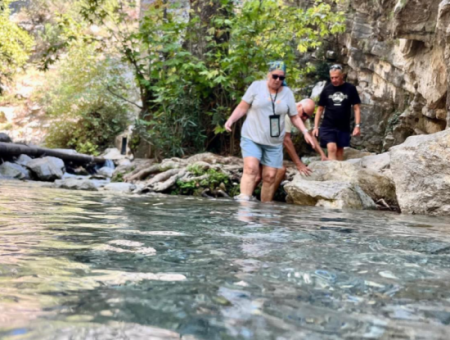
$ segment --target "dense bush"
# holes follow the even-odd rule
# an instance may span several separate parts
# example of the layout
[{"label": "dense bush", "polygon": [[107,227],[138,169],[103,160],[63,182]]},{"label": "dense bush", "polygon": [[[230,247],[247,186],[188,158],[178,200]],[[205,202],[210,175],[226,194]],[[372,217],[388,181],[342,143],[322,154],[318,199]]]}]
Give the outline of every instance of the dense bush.
[{"label": "dense bush", "polygon": [[40,93],[40,100],[49,115],[55,116],[56,122],[50,128],[45,142],[49,147],[74,148],[79,152],[97,154],[113,142],[114,137],[124,130],[127,124],[127,114],[130,110],[129,105],[121,98],[127,96],[127,82],[124,76],[125,70],[118,60],[106,57],[100,57],[95,45],[80,42],[72,45],[67,55],[58,65],[57,71],[49,74],[46,85],[44,85]]},{"label": "dense bush", "polygon": [[[27,61],[33,45],[33,41],[26,31],[21,28],[10,20],[10,11],[9,6],[12,0],[2,0],[0,3],[0,84],[13,75],[17,68],[22,67]],[[0,95],[1,93],[1,86],[0,88]]]}]

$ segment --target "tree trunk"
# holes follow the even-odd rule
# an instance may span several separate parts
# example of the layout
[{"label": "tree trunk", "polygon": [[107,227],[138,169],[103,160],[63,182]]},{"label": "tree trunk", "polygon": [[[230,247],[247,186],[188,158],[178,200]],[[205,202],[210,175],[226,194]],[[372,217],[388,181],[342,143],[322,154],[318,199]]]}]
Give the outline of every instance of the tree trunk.
[{"label": "tree trunk", "polygon": [[102,164],[106,161],[104,158],[91,156],[82,154],[71,154],[56,150],[46,148],[34,147],[19,144],[7,143],[0,142],[0,157],[5,156],[18,156],[22,154],[34,157],[39,157],[50,156],[54,157],[59,158],[65,161],[70,161],[83,164],[92,163]]}]

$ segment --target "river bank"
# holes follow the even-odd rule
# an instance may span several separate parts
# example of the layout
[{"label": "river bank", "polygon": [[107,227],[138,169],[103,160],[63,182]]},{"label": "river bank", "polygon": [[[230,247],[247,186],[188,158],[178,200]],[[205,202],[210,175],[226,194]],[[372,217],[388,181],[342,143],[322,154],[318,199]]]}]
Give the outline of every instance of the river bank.
[{"label": "river bank", "polygon": [[[435,134],[409,137],[405,143],[392,148],[387,152],[379,155],[365,153],[350,148],[345,151],[346,160],[342,162],[331,161],[321,162],[314,159],[304,159],[313,171],[310,177],[301,176],[291,162],[285,162],[287,169],[287,179],[277,193],[278,200],[299,205],[314,206],[336,209],[378,209],[397,211],[409,214],[436,215],[450,215],[450,129]],[[184,159],[172,158],[157,162],[153,159],[130,159],[126,156],[122,156],[117,149],[109,149],[102,157],[115,163],[116,168],[106,166],[90,168],[68,166],[62,161],[53,157],[46,157],[33,160],[22,155],[0,165],[0,176],[25,180],[36,179],[53,182],[51,186],[68,189],[140,194],[157,193],[176,195],[189,195],[210,198],[231,198],[239,194],[239,184],[243,169],[242,159],[237,157],[226,157],[209,153],[198,154]]]}]

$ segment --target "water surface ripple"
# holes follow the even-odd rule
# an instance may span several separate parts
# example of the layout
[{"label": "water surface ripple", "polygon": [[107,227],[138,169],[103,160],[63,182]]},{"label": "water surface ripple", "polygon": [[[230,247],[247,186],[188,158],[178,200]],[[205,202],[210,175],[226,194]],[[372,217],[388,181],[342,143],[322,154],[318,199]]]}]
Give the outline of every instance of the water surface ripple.
[{"label": "water surface ripple", "polygon": [[449,339],[450,326],[450,219],[390,214],[362,211],[338,211],[279,204],[239,203],[223,200],[208,200],[189,197],[119,196],[44,188],[28,183],[3,180],[0,184],[0,339],[278,339]]}]

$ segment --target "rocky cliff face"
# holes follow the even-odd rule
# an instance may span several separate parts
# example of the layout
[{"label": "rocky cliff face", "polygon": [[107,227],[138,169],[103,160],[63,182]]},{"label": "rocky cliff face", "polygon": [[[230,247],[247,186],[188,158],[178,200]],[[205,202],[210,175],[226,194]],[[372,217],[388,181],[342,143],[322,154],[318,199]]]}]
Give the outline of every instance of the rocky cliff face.
[{"label": "rocky cliff face", "polygon": [[358,86],[362,101],[363,123],[363,137],[354,141],[355,145],[365,147],[369,150],[378,152],[404,142],[408,136],[440,132],[450,125],[450,93],[449,89],[450,71],[450,0],[347,0],[338,5],[340,10],[345,11],[347,18],[347,32],[339,37],[337,49],[343,62],[347,66],[348,80]]}]

